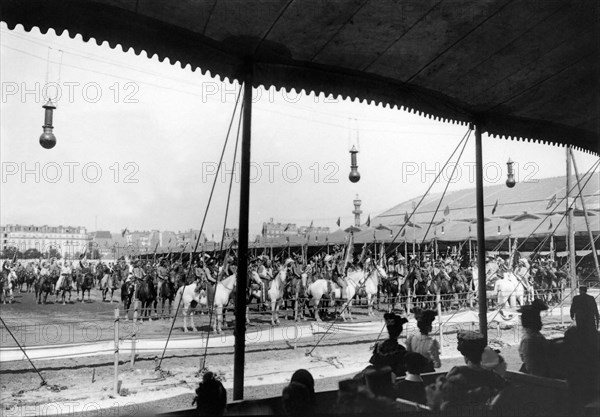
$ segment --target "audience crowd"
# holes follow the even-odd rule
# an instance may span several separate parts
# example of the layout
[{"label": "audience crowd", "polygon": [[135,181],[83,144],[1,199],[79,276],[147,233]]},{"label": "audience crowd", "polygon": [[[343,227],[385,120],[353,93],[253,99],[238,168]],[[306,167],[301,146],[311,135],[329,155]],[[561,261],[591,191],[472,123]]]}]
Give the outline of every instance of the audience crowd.
[{"label": "audience crowd", "polygon": [[[458,331],[457,336],[457,348],[464,358],[464,365],[456,366],[430,384],[425,384],[421,374],[432,372],[441,366],[439,342],[429,336],[436,313],[430,310],[415,312],[420,334],[408,336],[405,347],[397,341],[408,319],[393,312],[384,314],[388,338],[375,344],[369,366],[351,379],[340,381],[334,413],[341,415],[363,414],[372,415],[385,415],[407,410],[407,406],[417,410],[450,413],[454,415],[476,415],[488,413],[496,407],[509,401],[512,381],[506,378],[507,363],[499,352],[487,346],[483,334],[473,331]],[[598,399],[600,391],[600,355],[597,329],[600,321],[595,300],[586,294],[586,288],[581,286],[579,298],[572,303],[571,316],[576,322],[568,329],[560,342],[549,341],[541,333],[542,325],[541,312],[549,308],[539,299],[519,308],[523,333],[519,348],[522,364],[519,371],[538,377],[561,379],[567,382],[571,411],[582,412],[583,406]],[[293,374],[289,384],[283,389],[281,407],[289,417],[318,415],[314,379],[308,370],[300,369]],[[221,415],[225,410],[226,396],[223,387],[209,371],[197,391],[196,403],[201,415]]]}]

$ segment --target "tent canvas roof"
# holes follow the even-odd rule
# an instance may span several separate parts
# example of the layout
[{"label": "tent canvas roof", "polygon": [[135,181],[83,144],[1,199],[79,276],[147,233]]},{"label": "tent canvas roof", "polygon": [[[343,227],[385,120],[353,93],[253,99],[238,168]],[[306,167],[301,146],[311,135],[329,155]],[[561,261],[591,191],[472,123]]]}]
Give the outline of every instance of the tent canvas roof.
[{"label": "tent canvas roof", "polygon": [[2,19],[10,29],[21,23],[27,31],[37,26],[44,33],[52,27],[60,34],[66,29],[71,37],[80,34],[86,42],[93,37],[97,43],[108,41],[110,45],[147,53],[224,78],[241,79],[250,59],[254,69],[254,84],[329,94],[399,107],[430,117],[462,123],[479,122],[488,134],[569,145],[598,154],[600,139],[600,102],[599,97],[600,35],[599,3],[595,0],[464,0],[460,2],[432,0],[349,0],[309,2],[294,0],[256,0],[240,1],[190,0],[2,0]]}]

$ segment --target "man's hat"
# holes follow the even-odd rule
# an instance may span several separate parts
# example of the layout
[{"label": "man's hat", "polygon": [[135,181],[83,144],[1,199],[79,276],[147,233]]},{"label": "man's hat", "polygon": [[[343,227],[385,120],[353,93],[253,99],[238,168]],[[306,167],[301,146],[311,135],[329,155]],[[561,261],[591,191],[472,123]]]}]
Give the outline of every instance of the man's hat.
[{"label": "man's hat", "polygon": [[579,286],[579,290],[587,291],[588,287],[586,285],[582,284]]},{"label": "man's hat", "polygon": [[392,370],[390,366],[386,366],[378,370],[374,369],[370,369],[364,372],[366,382],[367,386],[371,392],[377,396],[389,397],[393,396],[393,381]]}]

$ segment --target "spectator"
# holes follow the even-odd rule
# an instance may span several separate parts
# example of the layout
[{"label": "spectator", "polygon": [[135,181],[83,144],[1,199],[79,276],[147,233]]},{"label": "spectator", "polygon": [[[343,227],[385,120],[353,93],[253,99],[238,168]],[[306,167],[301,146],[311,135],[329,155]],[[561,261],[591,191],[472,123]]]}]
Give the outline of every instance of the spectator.
[{"label": "spectator", "polygon": [[596,334],[599,322],[600,322],[600,317],[597,306],[596,301],[592,296],[587,294],[587,287],[583,285],[579,287],[579,295],[575,296],[573,299],[570,311],[571,319],[575,319],[577,327],[582,329],[582,330],[591,334]]},{"label": "spectator", "polygon": [[299,383],[303,385],[307,388],[309,395],[310,400],[313,405],[317,404],[316,403],[315,384],[314,378],[311,373],[304,369],[299,369],[295,371],[291,378],[291,382]]},{"label": "spectator", "polygon": [[422,404],[427,404],[426,397],[425,386],[423,380],[420,375],[423,371],[430,363],[427,358],[420,354],[415,352],[407,352],[404,359],[406,370],[406,377],[395,384],[395,393],[397,397]]},{"label": "spectator", "polygon": [[564,355],[563,360],[566,364],[566,379],[569,386],[570,396],[575,406],[581,406],[594,400],[600,390],[600,353],[598,350],[598,336],[578,326],[569,328],[565,333],[563,348],[564,348]]},{"label": "spectator", "polygon": [[391,399],[395,398],[393,386],[394,381],[391,367],[387,366],[380,369],[370,369],[365,372],[365,379],[367,388],[377,397],[386,397]]},{"label": "spectator", "polygon": [[225,389],[220,381],[216,379],[215,375],[211,372],[207,372],[203,375],[203,379],[196,391],[196,396],[193,401],[192,405],[196,404],[199,415],[214,415],[219,416],[224,414],[227,406],[227,394]]},{"label": "spectator", "polygon": [[428,363],[422,372],[434,372],[436,368],[441,368],[440,353],[440,346],[437,340],[429,336],[429,334],[432,330],[432,324],[438,312],[431,310],[420,311],[420,310],[415,313],[420,334],[414,334],[409,336],[407,340],[407,351],[419,353],[427,359]]},{"label": "spectator", "polygon": [[549,308],[539,299],[535,299],[532,304],[523,306],[517,311],[521,313],[521,321],[523,328],[524,334],[519,347],[519,353],[523,363],[519,371],[542,377],[551,377],[552,348],[550,344],[540,332],[542,328],[542,323],[540,313]]},{"label": "spectator", "polygon": [[291,382],[288,386],[283,389],[282,396],[283,407],[287,416],[294,417],[307,417],[314,416],[314,404],[311,400],[309,389],[304,384],[297,382]]},{"label": "spectator", "polygon": [[459,331],[457,336],[458,346],[458,351],[463,355],[466,366],[457,366],[451,369],[446,376],[446,380],[452,385],[447,389],[452,392],[451,399],[451,403],[463,404],[465,401],[472,405],[484,405],[487,401],[493,397],[504,387],[505,383],[504,379],[495,373],[482,367],[481,362],[486,345],[484,336],[480,332],[466,331]]},{"label": "spectator", "polygon": [[377,369],[387,366],[390,366],[396,377],[403,376],[405,372],[403,359],[406,352],[406,348],[398,343],[398,339],[403,329],[403,325],[409,321],[405,318],[393,313],[384,313],[387,330],[389,335],[388,339],[375,345],[373,354],[369,362]]}]

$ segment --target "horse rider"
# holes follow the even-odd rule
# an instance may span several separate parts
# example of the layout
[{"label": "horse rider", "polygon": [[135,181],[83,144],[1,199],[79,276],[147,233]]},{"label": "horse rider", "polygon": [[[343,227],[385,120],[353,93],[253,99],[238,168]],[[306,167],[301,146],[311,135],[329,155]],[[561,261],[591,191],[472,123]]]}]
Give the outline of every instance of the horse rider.
[{"label": "horse rider", "polygon": [[266,300],[267,291],[270,283],[273,278],[273,272],[268,258],[261,256],[259,256],[257,260],[257,266],[256,271],[261,282],[261,303],[266,303],[267,299]]},{"label": "horse rider", "polygon": [[519,281],[520,281],[524,288],[529,302],[533,301],[533,284],[531,280],[531,276],[529,272],[530,268],[528,261],[524,258],[519,258],[517,268],[514,272],[514,274]]},{"label": "horse rider", "polygon": [[169,279],[169,271],[167,267],[167,261],[161,257],[158,264],[157,269],[158,282],[157,285],[157,294],[161,294],[161,290],[162,286],[167,279]]}]

